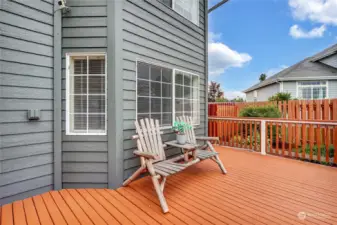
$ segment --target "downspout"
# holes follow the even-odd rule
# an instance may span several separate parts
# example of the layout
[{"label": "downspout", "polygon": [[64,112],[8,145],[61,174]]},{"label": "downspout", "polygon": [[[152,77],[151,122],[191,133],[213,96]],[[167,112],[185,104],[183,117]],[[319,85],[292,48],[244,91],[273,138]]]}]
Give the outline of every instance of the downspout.
[{"label": "downspout", "polygon": [[53,140],[54,172],[54,189],[57,190],[62,189],[62,118],[62,106],[61,102],[62,74],[61,76],[62,66],[61,62],[62,58],[62,12],[59,8],[57,1],[54,1],[54,24],[53,31],[54,35],[53,40],[53,50],[54,54],[53,65],[54,66],[53,71],[53,93],[54,97],[53,102],[53,114],[54,124]]},{"label": "downspout", "polygon": [[204,32],[205,40],[205,103],[206,101],[205,110],[205,118],[206,116],[205,125],[205,136],[209,135],[208,134],[208,0],[204,0],[204,14],[205,22],[204,20],[205,28]]}]

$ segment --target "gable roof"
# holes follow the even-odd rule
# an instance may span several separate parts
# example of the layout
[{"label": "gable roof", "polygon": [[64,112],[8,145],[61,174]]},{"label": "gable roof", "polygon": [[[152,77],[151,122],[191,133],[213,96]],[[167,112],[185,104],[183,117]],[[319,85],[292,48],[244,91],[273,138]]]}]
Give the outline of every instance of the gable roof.
[{"label": "gable roof", "polygon": [[306,79],[308,80],[312,79],[316,79],[318,75],[322,80],[325,77],[331,79],[337,79],[337,69],[326,65],[319,62],[321,60],[334,54],[337,54],[337,44],[336,44],[324,50],[293,65],[281,71],[274,75],[269,77],[265,80],[256,84],[249,88],[243,91],[245,93],[253,91],[262,87],[267,86],[280,81],[286,81]]}]

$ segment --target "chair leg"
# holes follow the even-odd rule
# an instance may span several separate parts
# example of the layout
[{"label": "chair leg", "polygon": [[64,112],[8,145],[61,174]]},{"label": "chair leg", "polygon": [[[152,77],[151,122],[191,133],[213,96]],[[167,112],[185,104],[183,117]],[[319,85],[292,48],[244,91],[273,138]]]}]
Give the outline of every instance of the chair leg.
[{"label": "chair leg", "polygon": [[136,178],[145,170],[146,166],[144,166],[146,165],[142,166],[136,171],[132,174],[133,175],[128,178],[128,179],[124,181],[123,186],[126,186],[132,181]]},{"label": "chair leg", "polygon": [[158,197],[162,208],[163,212],[166,213],[169,211],[167,203],[162,191],[161,186],[159,182],[160,176],[152,176],[152,181]]},{"label": "chair leg", "polygon": [[221,161],[218,156],[215,156],[213,159],[219,166],[223,174],[227,174],[227,171],[224,166],[222,162]]},{"label": "chair leg", "polygon": [[[223,165],[223,164],[220,159],[218,155],[216,155],[213,160],[218,164],[223,174],[226,174],[227,172],[224,166]],[[210,143],[212,142],[207,141],[207,144],[209,148],[212,152],[216,152],[212,144]]]}]

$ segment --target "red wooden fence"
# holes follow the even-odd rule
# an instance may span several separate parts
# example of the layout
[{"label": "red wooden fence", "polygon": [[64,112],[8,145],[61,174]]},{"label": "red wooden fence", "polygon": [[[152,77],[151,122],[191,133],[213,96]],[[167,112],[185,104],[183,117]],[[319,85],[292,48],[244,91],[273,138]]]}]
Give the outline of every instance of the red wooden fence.
[{"label": "red wooden fence", "polygon": [[[208,123],[208,135],[219,137],[220,141],[220,145],[248,149],[256,151],[264,151],[268,154],[272,154],[308,160],[337,165],[337,123],[329,121],[310,121],[273,119],[245,118],[230,118],[210,117]],[[263,124],[265,124],[265,134],[261,132]],[[262,149],[262,142],[265,142],[265,149]]]},{"label": "red wooden fence", "polygon": [[209,103],[209,116],[226,117],[238,117],[241,109],[242,109],[248,106],[257,106],[274,105],[278,107],[280,111],[283,118],[291,119],[310,120],[333,120],[337,121],[337,99],[325,99],[321,100],[292,100],[284,102],[254,102],[232,103]]}]

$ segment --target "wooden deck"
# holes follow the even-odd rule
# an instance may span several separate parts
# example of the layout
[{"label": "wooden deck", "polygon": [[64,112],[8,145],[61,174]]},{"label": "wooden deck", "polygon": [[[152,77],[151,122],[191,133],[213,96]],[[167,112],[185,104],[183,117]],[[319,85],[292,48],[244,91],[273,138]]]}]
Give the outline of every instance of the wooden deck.
[{"label": "wooden deck", "polygon": [[146,177],[134,182],[128,187],[115,190],[93,189],[70,189],[50,192],[10,204],[2,206],[0,210],[0,225],[15,224],[68,224],[72,225],[81,224],[215,224],[337,224],[337,169],[329,167],[273,156],[262,156],[256,153],[217,147],[225,166],[228,171],[228,175],[222,175],[217,165],[210,160],[195,165],[182,172],[168,178],[167,184],[164,192],[170,208],[170,212],[166,214],[162,213],[150,179]]}]

